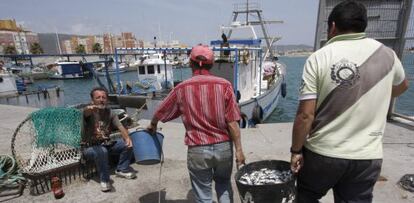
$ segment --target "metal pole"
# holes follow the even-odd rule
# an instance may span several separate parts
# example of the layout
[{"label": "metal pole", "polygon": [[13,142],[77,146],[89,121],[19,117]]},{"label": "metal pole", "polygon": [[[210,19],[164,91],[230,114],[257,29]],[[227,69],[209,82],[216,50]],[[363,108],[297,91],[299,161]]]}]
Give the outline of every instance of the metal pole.
[{"label": "metal pole", "polygon": [[32,70],[33,68],[33,61],[31,56],[29,56],[31,67]]},{"label": "metal pole", "polygon": [[167,81],[168,83],[167,78],[167,70],[166,55],[166,50],[163,51],[164,59],[164,63],[165,77],[165,88],[167,89],[168,88],[167,83],[168,85]]},{"label": "metal pole", "polygon": [[115,54],[114,52],[115,60],[116,69],[117,83],[117,92],[119,96],[120,94],[122,89],[121,88],[120,74],[119,72],[118,57],[118,50],[119,49],[115,48]]},{"label": "metal pole", "polygon": [[259,50],[259,95],[261,95],[261,89],[262,73],[262,58],[263,60],[262,55],[262,50]]},{"label": "metal pole", "polygon": [[238,57],[239,51],[236,47],[235,51],[235,55],[234,68],[234,74],[233,78],[234,76],[233,82],[234,80],[234,84],[233,86],[235,95],[237,95],[238,87],[238,76],[237,78],[238,74]]}]

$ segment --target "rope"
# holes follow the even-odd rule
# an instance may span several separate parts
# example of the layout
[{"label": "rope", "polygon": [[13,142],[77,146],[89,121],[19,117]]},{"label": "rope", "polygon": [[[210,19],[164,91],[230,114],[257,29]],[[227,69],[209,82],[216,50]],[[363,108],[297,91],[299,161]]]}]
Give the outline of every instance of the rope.
[{"label": "rope", "polygon": [[[158,203],[161,203],[161,183],[162,173],[162,169],[164,161],[164,157],[162,145],[159,143],[160,144],[161,154],[160,168],[159,173],[159,183],[158,187],[159,191]],[[156,139],[157,141],[159,140],[157,139]]]},{"label": "rope", "polygon": [[6,187],[7,188],[13,188],[19,186],[23,181],[24,183],[25,179],[19,171],[15,160],[12,156],[8,155],[0,155],[0,188]]}]

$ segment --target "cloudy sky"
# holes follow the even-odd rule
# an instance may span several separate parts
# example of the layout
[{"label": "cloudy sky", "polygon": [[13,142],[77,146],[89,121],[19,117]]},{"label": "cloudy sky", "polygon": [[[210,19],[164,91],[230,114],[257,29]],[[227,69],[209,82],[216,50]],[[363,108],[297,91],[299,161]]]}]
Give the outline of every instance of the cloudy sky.
[{"label": "cloudy sky", "polygon": [[[176,39],[188,44],[205,43],[211,40],[220,38],[220,25],[228,25],[232,19],[232,11],[235,3],[245,3],[246,0],[116,0],[0,0],[0,19],[14,19],[28,29],[35,32],[54,32],[72,34],[101,34],[105,32],[117,33],[129,31],[134,33],[137,38],[150,41],[155,36],[162,40]],[[283,37],[278,44],[284,45],[289,44],[302,44],[313,45],[315,33],[318,0],[250,0],[249,2],[259,3],[266,20],[283,20],[283,24],[272,25],[269,29],[270,35]]]}]

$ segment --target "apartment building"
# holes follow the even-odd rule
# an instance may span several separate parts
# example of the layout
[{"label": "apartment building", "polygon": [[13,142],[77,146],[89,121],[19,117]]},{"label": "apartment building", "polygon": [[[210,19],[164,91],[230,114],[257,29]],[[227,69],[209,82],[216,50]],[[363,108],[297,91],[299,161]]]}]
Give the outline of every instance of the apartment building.
[{"label": "apartment building", "polygon": [[30,31],[23,29],[22,26],[17,25],[16,21],[14,19],[12,20],[6,19],[8,20],[0,20],[0,54],[4,54],[5,49],[10,46],[15,48],[18,54],[30,54],[30,46],[34,43],[39,43],[39,39],[37,33],[34,33]]}]

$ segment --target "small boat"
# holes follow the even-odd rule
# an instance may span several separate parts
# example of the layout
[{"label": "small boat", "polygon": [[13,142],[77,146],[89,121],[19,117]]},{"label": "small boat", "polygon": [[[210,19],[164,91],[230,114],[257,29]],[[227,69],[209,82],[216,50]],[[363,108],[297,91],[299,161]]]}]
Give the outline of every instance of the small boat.
[{"label": "small boat", "polygon": [[59,61],[49,66],[52,72],[54,72],[48,77],[51,79],[74,79],[91,78],[93,75],[92,71],[93,69],[93,63],[91,63],[85,62],[85,63],[78,61]]},{"label": "small boat", "polygon": [[[111,74],[109,75],[116,74],[117,72],[116,67],[113,62],[110,67],[106,70],[106,68],[105,67],[101,67],[95,70],[96,74],[100,76],[105,76],[107,74]],[[122,73],[127,71],[128,65],[125,63],[120,63],[119,66],[119,70],[118,68],[119,73]]]},{"label": "small boat", "polygon": [[[137,81],[127,81],[125,87],[120,88],[123,89],[123,93],[138,95],[145,95],[150,93],[163,91],[166,89],[170,89],[174,86],[173,77],[172,63],[168,60],[163,58],[163,54],[159,53],[155,53],[151,54],[146,54],[140,57],[140,62],[137,68]],[[123,86],[121,81],[119,85]]]}]

